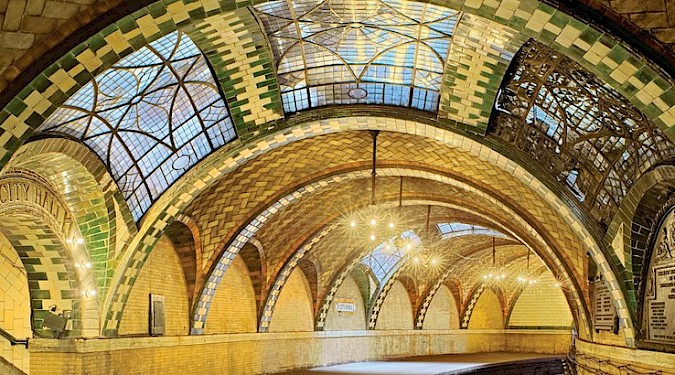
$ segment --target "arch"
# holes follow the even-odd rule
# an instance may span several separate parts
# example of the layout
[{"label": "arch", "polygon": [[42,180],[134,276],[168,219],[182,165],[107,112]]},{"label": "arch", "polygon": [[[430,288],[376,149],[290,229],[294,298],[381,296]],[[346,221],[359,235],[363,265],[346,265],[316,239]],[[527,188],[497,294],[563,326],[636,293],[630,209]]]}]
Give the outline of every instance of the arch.
[{"label": "arch", "polygon": [[[146,7],[153,2],[142,1],[122,12],[111,12],[97,21],[108,20],[111,24],[105,36],[92,35],[102,27],[93,27],[72,43],[54,43],[54,50],[49,52],[53,56],[63,56],[89,35],[87,42],[80,43],[76,60],[85,60],[87,64],[75,63],[65,58],[50,66],[52,59],[44,59],[44,63],[40,61],[23,74],[20,87],[26,87],[29,80],[33,79],[36,71],[42,70],[50,73],[41,77],[41,88],[48,92],[50,88],[56,89],[60,96],[67,97],[73,86],[85,84],[96,73],[117,62],[115,59],[102,59],[101,51],[92,47],[117,41],[114,46],[115,57],[123,57],[132,52],[131,45],[138,46],[155,40],[165,34],[173,31],[179,26],[184,27],[218,11],[224,12],[239,7],[235,1],[226,1],[216,5],[203,1],[189,3],[180,1],[169,4],[155,3],[152,7],[159,7],[160,12],[152,11]],[[625,42],[619,41],[596,28],[579,22],[563,10],[558,10],[545,3],[524,1],[516,3],[503,2],[496,8],[476,9],[474,5],[460,1],[453,6],[466,13],[492,19],[498,24],[509,27],[514,34],[535,38],[558,49],[565,54],[578,58],[582,64],[598,74],[619,89],[622,83],[613,78],[619,67],[627,66],[627,71],[634,72],[642,71],[649,75],[649,81],[658,81],[657,87],[667,86],[669,80],[650,67],[642,57],[633,55]],[[53,103],[37,91],[21,92],[20,102],[12,105],[7,117],[13,116],[13,122],[31,119],[27,128],[6,144],[0,160],[7,160],[15,148],[16,140],[28,138],[35,124],[59,103]],[[668,117],[668,108],[662,109],[655,106],[651,112],[666,129],[672,125],[673,120]],[[655,97],[644,94],[653,88],[641,89],[633,100],[644,106],[652,104],[649,99]],[[485,99],[476,104],[491,104],[496,90],[486,90]],[[466,122],[482,116],[479,110],[472,113],[464,109]],[[486,70],[495,64],[494,60],[478,62]],[[66,71],[75,64],[83,74],[76,75]],[[171,22],[166,22],[161,18],[167,11],[175,17]],[[661,97],[665,90],[657,90],[655,96]],[[129,29],[120,29],[119,24],[130,25]],[[13,89],[7,100],[19,93]],[[124,15],[131,10],[137,10],[133,15]],[[139,23],[145,25],[144,34],[140,29]],[[16,127],[12,126],[2,128],[7,131]],[[132,36],[140,41],[129,42]],[[613,50],[619,51],[615,55],[609,52]],[[30,112],[23,113],[27,108],[31,108]],[[600,70],[599,65],[608,68]]]},{"label": "arch", "polygon": [[[324,331],[362,330],[366,330],[366,305],[363,298],[362,286],[355,280],[353,276],[348,276],[340,286],[337,292],[325,319],[325,323],[323,327]],[[354,311],[338,311],[337,306],[338,303],[353,305]]]},{"label": "arch", "polygon": [[[136,253],[146,254],[152,243],[152,236],[164,227],[170,218],[166,212],[177,212],[206,186],[241,163],[259,155],[271,148],[275,148],[293,141],[321,134],[328,134],[345,130],[366,128],[397,131],[406,133],[415,131],[446,144],[455,146],[480,159],[509,170],[511,174],[521,181],[526,181],[541,198],[555,209],[583,243],[587,250],[598,261],[601,270],[607,278],[613,280],[610,284],[612,289],[621,290],[609,267],[602,265],[607,263],[604,253],[584,226],[577,222],[577,218],[568,205],[551,193],[546,186],[540,183],[529,173],[503,156],[493,151],[483,153],[483,146],[476,142],[450,132],[438,129],[415,121],[384,119],[375,117],[348,118],[341,121],[323,120],[315,121],[292,127],[286,131],[262,138],[259,142],[248,146],[243,150],[228,158],[226,151],[217,152],[202,165],[195,166],[195,173],[204,176],[197,185],[181,181],[174,189],[182,194],[167,194],[152,207],[149,219],[143,222],[141,230],[143,236],[137,237],[129,247],[122,261],[129,274],[133,274],[143,262],[144,256],[131,256]],[[622,293],[613,296],[623,323],[630,332],[633,323],[627,313],[625,300]],[[113,301],[123,300],[125,294],[124,289],[118,289],[125,283],[120,283],[122,276],[118,273],[115,277],[118,292],[111,293],[106,300],[106,312],[112,305]],[[114,334],[118,321],[116,311],[109,311],[104,330],[108,334]],[[200,174],[211,166],[211,160],[219,160],[218,166],[209,173]],[[173,200],[170,196],[180,196],[181,200]],[[630,334],[627,332],[627,342],[631,342]],[[503,203],[495,202],[496,206],[503,207]],[[142,241],[146,236],[151,239]]]},{"label": "arch", "polygon": [[445,330],[450,329],[459,329],[459,312],[456,300],[449,288],[443,283],[438,289],[429,305],[427,315],[426,313],[421,327],[415,327],[419,329],[441,329]]},{"label": "arch", "polygon": [[463,320],[467,322],[465,327],[461,327],[468,329],[502,329],[504,326],[504,320],[503,299],[500,293],[490,288],[479,288],[476,290],[481,292],[479,292],[474,304],[470,304],[465,310],[465,314]]},{"label": "arch", "polygon": [[96,336],[99,332],[98,319],[82,319],[86,316],[99,317],[98,300],[98,291],[92,271],[90,258],[80,239],[82,239],[68,206],[46,181],[38,177],[16,172],[11,174],[5,174],[0,180],[0,216],[4,217],[0,225],[0,230],[16,250],[26,269],[30,288],[34,332],[38,335],[46,335],[52,333],[43,328],[43,321],[50,306],[55,305],[60,311],[69,310],[72,314],[71,325],[67,328],[71,336]]},{"label": "arch", "polygon": [[284,286],[279,293],[279,297],[268,328],[269,332],[286,332],[313,331],[313,314],[312,297],[310,287],[302,269],[296,267],[292,272]]},{"label": "arch", "polygon": [[232,265],[223,276],[223,281],[216,290],[210,308],[210,314],[204,328],[204,334],[243,333],[256,332],[258,318],[255,291],[250,275],[250,271],[241,255],[237,255],[233,260]]},{"label": "arch", "polygon": [[[255,219],[248,224],[246,228],[242,231],[244,237],[240,236],[237,237],[238,241],[242,241],[247,236],[253,236],[260,229],[256,223],[269,221],[269,215],[277,212],[278,208],[289,203],[299,198],[303,195],[315,190],[315,187],[308,187],[304,186],[296,192],[286,195],[276,203],[266,210]],[[333,180],[339,181],[343,181],[345,177],[341,176],[336,176],[326,180],[321,180],[314,183],[317,187],[326,184]],[[202,304],[208,307],[207,300],[212,296],[204,290],[201,295],[204,296]],[[319,313],[319,318],[316,320],[318,325],[321,321],[321,316],[325,316],[323,313],[329,304],[325,303]],[[267,321],[269,314],[263,311],[261,321],[261,327]],[[232,245],[225,254],[231,253],[237,248]],[[199,310],[201,314],[208,313],[208,308]],[[199,325],[199,317],[195,315],[195,325]],[[222,261],[229,262],[229,258],[223,256]],[[382,175],[387,175],[387,169],[383,169]],[[193,327],[193,332],[200,332],[195,330],[199,328],[194,326]],[[376,314],[370,317],[374,318],[373,323],[376,319]],[[543,244],[541,247],[548,248],[548,245]],[[324,301],[330,302],[330,299],[324,299]],[[400,173],[399,169],[396,173]],[[383,299],[379,299],[380,303]],[[579,300],[577,297],[573,299]],[[381,296],[386,296],[386,293]],[[220,268],[216,268],[218,271]]]},{"label": "arch", "polygon": [[255,294],[257,312],[261,310],[263,288],[266,282],[266,264],[262,245],[256,238],[251,238],[246,245],[244,245],[239,253],[248,269]]},{"label": "arch", "polygon": [[509,310],[506,319],[506,328],[527,329],[569,329],[575,324],[575,320],[572,314],[565,296],[557,281],[550,271],[543,270],[538,277],[537,284],[533,287],[524,287],[515,295],[514,300],[509,305]]},{"label": "arch", "polygon": [[[317,243],[330,232],[335,229],[336,225],[329,225],[312,235],[286,263],[276,277],[273,285],[269,290],[265,304],[260,314],[258,332],[268,332],[276,305],[283,289],[289,278],[298,269],[302,272],[304,280],[307,284],[311,299],[312,312],[314,311],[317,291],[318,273],[317,267],[313,262],[309,261],[303,262],[305,254]],[[208,309],[200,315],[195,314],[193,322],[193,333],[200,333],[200,328],[199,319],[205,319],[208,314]],[[308,274],[310,279],[306,275]]]},{"label": "arch", "polygon": [[369,321],[368,329],[380,330],[413,329],[413,310],[406,289],[398,280],[394,280],[391,284],[391,293],[387,293],[386,298],[380,307],[379,314],[384,318],[380,319],[375,322]]},{"label": "arch", "polygon": [[199,229],[192,220],[183,215],[180,216],[166,228],[165,234],[169,240],[173,243],[174,247],[181,264],[183,273],[185,279],[188,305],[192,306],[197,278],[201,270],[199,267],[198,259],[200,240]]},{"label": "arch", "polygon": [[[101,295],[105,295],[110,280],[109,273],[114,271],[111,262],[115,257],[114,249],[122,246],[128,239],[118,233],[122,226],[128,229],[129,235],[135,234],[137,229],[126,204],[117,187],[98,158],[85,146],[71,140],[60,138],[34,140],[22,146],[7,165],[3,173],[7,174],[27,172],[29,176],[36,174],[49,183],[62,198],[69,208],[81,234],[92,264],[97,286]],[[73,189],[73,181],[77,181],[77,189]]]},{"label": "arch", "polygon": [[[445,285],[451,292],[459,311],[462,307],[462,293],[461,282],[452,276],[458,270],[454,267],[448,267],[446,271],[443,272],[428,289],[424,295],[424,298],[417,311],[416,320],[416,329],[422,329],[429,307],[433,300],[439,288]],[[486,249],[486,247],[475,245],[466,252],[467,256],[475,254]],[[501,239],[499,242],[495,242],[495,246],[499,247],[500,246],[514,244],[514,241]],[[464,280],[466,285],[467,280]]]}]

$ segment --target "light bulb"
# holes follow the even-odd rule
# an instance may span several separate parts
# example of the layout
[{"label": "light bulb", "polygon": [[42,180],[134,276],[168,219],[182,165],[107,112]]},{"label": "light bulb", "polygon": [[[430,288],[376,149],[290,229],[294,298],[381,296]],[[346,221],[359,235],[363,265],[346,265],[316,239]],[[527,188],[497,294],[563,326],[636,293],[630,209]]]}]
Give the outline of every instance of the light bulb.
[{"label": "light bulb", "polygon": [[559,288],[561,284],[558,282],[557,281],[554,285],[554,287],[558,288],[558,286]]},{"label": "light bulb", "polygon": [[436,260],[435,258],[431,260],[431,263],[435,265],[437,262],[437,258]]},{"label": "light bulb", "polygon": [[396,225],[392,222],[391,222],[388,224],[389,228],[393,229],[395,226]]},{"label": "light bulb", "polygon": [[412,260],[416,263],[419,263],[419,259],[420,258],[416,257]]},{"label": "light bulb", "polygon": [[87,298],[90,298],[95,297],[97,293],[96,290],[90,289],[85,289],[87,290],[82,291],[82,295]]},{"label": "light bulb", "polygon": [[356,222],[352,220],[350,223],[351,228],[352,227],[355,227],[356,226]]},{"label": "light bulb", "polygon": [[373,241],[377,238],[376,237],[375,234],[371,234],[370,236],[370,240]]},{"label": "light bulb", "polygon": [[370,224],[370,225],[375,226],[377,223],[376,219],[375,218],[371,219]]}]

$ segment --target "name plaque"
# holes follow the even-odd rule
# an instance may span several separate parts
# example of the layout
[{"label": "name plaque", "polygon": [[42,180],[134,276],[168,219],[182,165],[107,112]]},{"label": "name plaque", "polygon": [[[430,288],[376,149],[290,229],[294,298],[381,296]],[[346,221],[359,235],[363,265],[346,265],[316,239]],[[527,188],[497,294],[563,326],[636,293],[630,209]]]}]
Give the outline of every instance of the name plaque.
[{"label": "name plaque", "polygon": [[598,280],[593,283],[594,295],[594,315],[593,313],[594,318],[593,323],[595,331],[596,330],[612,331],[614,329],[615,319],[615,308],[611,299],[611,293],[603,280]]},{"label": "name plaque", "polygon": [[675,344],[675,215],[672,211],[666,218],[660,228],[655,242],[646,283],[644,311],[643,315],[647,317],[646,321],[643,326],[647,333],[646,338],[651,341],[655,341],[670,344]]},{"label": "name plaque", "polygon": [[356,301],[352,299],[338,299],[335,301],[336,311],[339,315],[351,315],[355,313],[356,311]]}]

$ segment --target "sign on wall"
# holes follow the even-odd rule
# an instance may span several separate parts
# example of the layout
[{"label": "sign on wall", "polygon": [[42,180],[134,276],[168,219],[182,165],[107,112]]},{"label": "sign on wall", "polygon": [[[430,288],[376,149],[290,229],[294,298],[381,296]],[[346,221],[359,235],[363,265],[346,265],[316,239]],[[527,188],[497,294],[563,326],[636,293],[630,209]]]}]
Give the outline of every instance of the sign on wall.
[{"label": "sign on wall", "polygon": [[647,319],[643,319],[643,328],[646,332],[645,336],[647,340],[670,344],[675,344],[675,209],[667,216],[658,230],[658,234],[654,243],[646,285],[643,315]]},{"label": "sign on wall", "polygon": [[604,280],[598,278],[592,285],[594,294],[593,303],[593,325],[595,330],[613,331],[615,328],[615,318],[616,314],[614,306],[611,299],[611,294]]},{"label": "sign on wall", "polygon": [[356,310],[356,301],[353,299],[336,299],[335,303],[336,311],[339,315],[351,315],[355,314]]},{"label": "sign on wall", "polygon": [[150,335],[155,336],[163,335],[165,332],[165,311],[164,306],[165,302],[165,298],[163,295],[153,294],[148,295],[150,300],[149,323],[149,331]]}]

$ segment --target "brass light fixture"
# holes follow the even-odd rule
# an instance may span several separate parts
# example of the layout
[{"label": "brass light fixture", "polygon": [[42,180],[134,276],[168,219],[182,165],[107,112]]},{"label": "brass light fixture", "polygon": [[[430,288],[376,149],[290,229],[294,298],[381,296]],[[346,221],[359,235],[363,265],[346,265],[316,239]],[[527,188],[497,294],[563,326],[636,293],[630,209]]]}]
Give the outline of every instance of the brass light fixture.
[{"label": "brass light fixture", "polygon": [[506,278],[506,272],[502,269],[496,266],[496,253],[495,238],[493,235],[492,240],[492,264],[490,268],[485,272],[482,278],[483,282],[490,283],[498,283],[504,281]]}]

